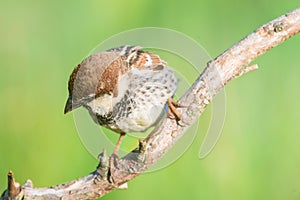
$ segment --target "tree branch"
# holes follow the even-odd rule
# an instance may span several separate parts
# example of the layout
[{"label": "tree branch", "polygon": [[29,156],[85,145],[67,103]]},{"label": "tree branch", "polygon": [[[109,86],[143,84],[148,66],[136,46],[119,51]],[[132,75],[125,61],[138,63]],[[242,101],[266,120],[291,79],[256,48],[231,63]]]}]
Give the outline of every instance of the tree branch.
[{"label": "tree branch", "polygon": [[257,65],[247,66],[260,55],[286,40],[300,31],[300,9],[297,9],[262,26],[227,50],[219,56],[207,64],[207,66],[192,86],[178,102],[186,107],[178,109],[182,115],[182,124],[179,124],[174,120],[167,118],[163,119],[146,139],[140,142],[140,146],[136,149],[115,163],[115,169],[112,175],[108,173],[108,162],[109,158],[104,152],[99,155],[100,162],[96,170],[85,176],[79,179],[55,186],[47,188],[34,188],[31,182],[27,181],[24,185],[20,186],[14,180],[11,171],[8,176],[8,188],[2,195],[1,199],[58,199],[62,198],[67,199],[93,199],[102,196],[126,183],[142,173],[155,163],[170,150],[176,142],[204,111],[206,107],[215,95],[231,80],[258,68]]}]

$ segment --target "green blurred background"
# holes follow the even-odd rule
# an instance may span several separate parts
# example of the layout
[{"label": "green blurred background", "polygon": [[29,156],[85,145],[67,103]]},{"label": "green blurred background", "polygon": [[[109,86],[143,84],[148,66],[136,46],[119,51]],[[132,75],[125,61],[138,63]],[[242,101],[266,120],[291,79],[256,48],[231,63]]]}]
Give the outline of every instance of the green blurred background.
[{"label": "green blurred background", "polygon": [[[270,20],[298,7],[297,1],[278,2],[269,0],[217,1],[174,1],[150,0],[144,1],[134,0],[130,1],[102,0],[72,1],[1,0],[0,5],[0,95],[0,191],[5,189],[7,172],[12,168],[18,181],[23,182],[29,177],[37,187],[44,187],[68,181],[86,174],[95,169],[98,161],[86,151],[79,138],[72,115],[62,115],[67,93],[67,81],[72,70],[95,46],[112,35],[129,29],[148,26],[170,28],[187,34],[205,47],[213,58],[259,26]],[[129,189],[125,191],[113,191],[102,199],[228,199],[300,199],[300,128],[299,124],[300,114],[299,100],[300,96],[299,84],[300,66],[300,36],[295,36],[283,44],[270,51],[255,61],[260,66],[259,70],[231,82],[226,88],[226,118],[222,135],[217,145],[209,156],[202,160],[198,159],[199,149],[209,122],[210,113],[206,111],[199,121],[202,128],[192,145],[179,160],[167,168],[140,176],[129,183]]]}]

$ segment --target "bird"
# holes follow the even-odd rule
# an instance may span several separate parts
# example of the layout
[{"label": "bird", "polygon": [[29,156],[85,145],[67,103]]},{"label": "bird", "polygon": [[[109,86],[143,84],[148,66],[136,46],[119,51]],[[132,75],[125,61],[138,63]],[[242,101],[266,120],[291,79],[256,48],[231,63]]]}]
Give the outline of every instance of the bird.
[{"label": "bird", "polygon": [[93,54],[84,59],[71,73],[68,84],[68,96],[64,111],[65,114],[77,108],[82,107],[86,108],[95,123],[120,134],[119,138],[114,149],[113,154],[118,155],[119,148],[126,133],[135,132],[142,132],[155,125],[160,118],[165,112],[166,104],[168,108],[168,115],[172,118],[180,119],[181,115],[177,110],[178,105],[173,99],[178,83],[175,73],[168,65],[166,61],[162,60],[158,55],[144,50],[139,46],[126,45]]}]

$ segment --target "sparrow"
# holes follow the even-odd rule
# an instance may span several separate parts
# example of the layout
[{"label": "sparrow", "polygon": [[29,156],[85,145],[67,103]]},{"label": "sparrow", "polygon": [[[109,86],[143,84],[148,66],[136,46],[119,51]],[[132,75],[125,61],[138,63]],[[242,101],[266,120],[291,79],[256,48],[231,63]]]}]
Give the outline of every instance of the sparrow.
[{"label": "sparrow", "polygon": [[168,105],[168,112],[170,117],[180,119],[180,115],[176,109],[178,105],[172,98],[177,88],[177,79],[173,70],[156,54],[142,50],[140,46],[133,46],[125,45],[102,52],[96,53],[85,58],[73,71],[70,76],[68,84],[68,90],[69,94],[64,111],[65,114],[81,106],[87,109],[94,122],[102,126],[112,130],[120,135],[113,154],[117,155],[122,141],[125,134],[131,132],[143,132],[155,124],[164,112],[166,105]]}]

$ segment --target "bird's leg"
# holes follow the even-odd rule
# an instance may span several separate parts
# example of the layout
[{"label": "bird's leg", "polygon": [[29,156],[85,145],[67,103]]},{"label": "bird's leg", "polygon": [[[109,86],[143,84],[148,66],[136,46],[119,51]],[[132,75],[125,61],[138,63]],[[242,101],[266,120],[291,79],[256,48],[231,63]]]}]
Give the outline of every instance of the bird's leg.
[{"label": "bird's leg", "polygon": [[125,135],[125,133],[120,133],[120,135],[116,145],[114,149],[113,153],[110,158],[109,163],[110,181],[111,182],[113,183],[114,182],[113,180],[113,176],[115,169],[115,165],[117,164],[118,160],[118,152],[121,145],[123,139]]},{"label": "bird's leg", "polygon": [[170,98],[167,100],[168,108],[168,117],[172,119],[175,119],[175,117],[178,121],[181,120],[181,115],[176,108],[181,107],[182,107],[179,103],[175,102],[172,98]]},{"label": "bird's leg", "polygon": [[118,155],[119,148],[120,148],[122,141],[125,135],[125,133],[120,133],[120,135],[115,148],[113,152],[113,154]]}]

